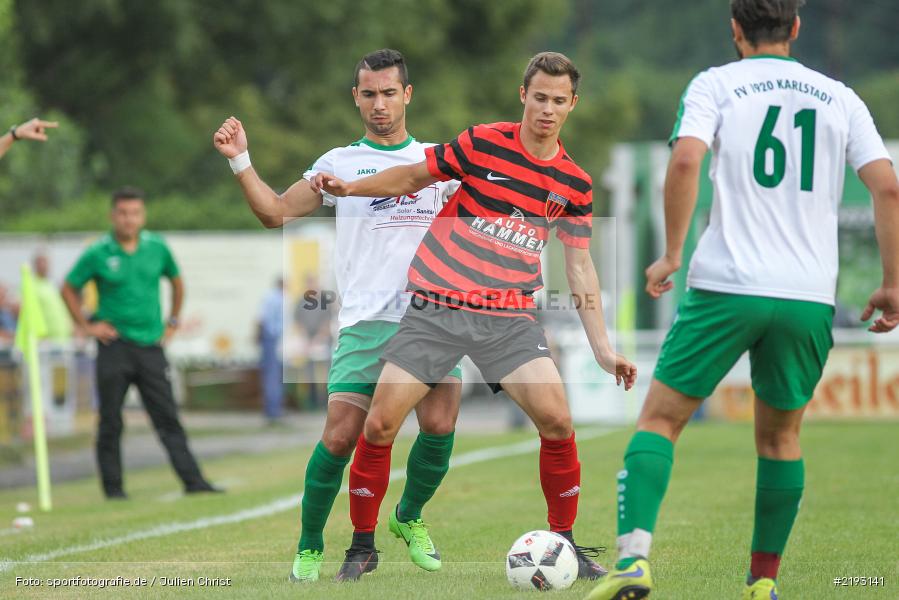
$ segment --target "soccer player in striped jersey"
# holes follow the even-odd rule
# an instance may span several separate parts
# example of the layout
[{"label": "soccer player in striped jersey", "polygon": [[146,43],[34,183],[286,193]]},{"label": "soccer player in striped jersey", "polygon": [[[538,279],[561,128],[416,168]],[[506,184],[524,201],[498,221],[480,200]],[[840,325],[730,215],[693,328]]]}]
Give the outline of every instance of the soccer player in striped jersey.
[{"label": "soccer player in striped jersey", "polygon": [[[383,354],[384,366],[351,468],[350,487],[368,489],[372,495],[352,496],[356,531],[373,531],[388,483],[391,445],[406,415],[464,354],[471,357],[495,392],[503,388],[534,422],[540,434],[540,479],[547,504],[549,527],[574,543],[572,530],[576,515],[581,479],[573,428],[564,387],[541,328],[535,319],[533,293],[542,287],[539,257],[553,227],[564,246],[568,280],[596,362],[629,390],[636,378],[636,368],[612,348],[604,323],[598,279],[588,248],[591,234],[592,196],[591,178],[569,156],[559,140],[560,129],[577,102],[578,71],[565,55],[544,51],[529,62],[519,94],[525,109],[521,122],[480,125],[468,129],[451,142],[426,149],[426,161],[390,169],[349,183],[327,172],[315,176],[313,184],[337,196],[404,194],[439,181],[461,180],[460,187],[428,230],[409,268],[409,291],[416,295]],[[596,578],[606,571],[587,556],[589,549],[575,545],[580,563],[579,578]]]},{"label": "soccer player in striped jersey", "polygon": [[[336,207],[336,238],[335,267],[341,300],[338,341],[328,376],[328,408],[324,432],[307,465],[301,515],[301,534],[289,579],[298,582],[317,582],[324,555],[323,530],[369,407],[381,366],[379,360],[383,347],[396,331],[409,297],[404,291],[408,265],[427,227],[456,187],[455,182],[426,185],[398,196],[337,198],[312,187],[309,181],[318,170],[330,169],[350,179],[398,165],[420,162],[428,145],[414,139],[405,128],[405,108],[413,96],[403,55],[394,50],[382,49],[368,54],[356,65],[353,95],[366,131],[360,140],[325,153],[285,193],[278,195],[268,187],[250,165],[245,132],[239,120],[230,117],[214,135],[215,147],[230,160],[250,208],[266,227],[279,227],[287,221],[307,216],[324,204]],[[408,456],[406,486],[391,529],[407,544],[411,560],[426,571],[439,570],[441,560],[420,513],[447,472],[461,392],[461,372],[456,364],[428,394],[417,410],[421,431]],[[336,578],[340,581],[355,580],[378,565],[371,532],[356,533]],[[367,494],[357,486],[350,493]]]},{"label": "soccer player in striped jersey", "polygon": [[804,468],[799,441],[802,416],[818,382],[833,342],[831,333],[838,266],[837,225],[846,162],[852,166],[873,196],[876,232],[883,263],[883,284],[872,296],[861,318],[867,320],[878,308],[883,313],[869,329],[876,333],[891,331],[899,322],[899,185],[888,154],[865,105],[851,89],[790,59],[790,45],[799,33],[798,0],[731,0],[732,29],[740,60],[699,73],[686,88],[671,139],[673,146],[665,186],[667,252],[647,269],[647,292],[656,299],[674,286],[668,279],[680,266],[684,242],[696,201],[700,166],[707,149],[712,148],[711,176],[715,193],[711,220],[692,258],[688,276],[688,290],[661,350],[651,386],[618,476],[618,564],[589,595],[590,600],[645,598],[653,589],[648,560],[653,531],[672,468],[674,443],[696,409],[744,353],[749,352],[755,401],[755,438],[758,456],[754,532],[743,600],[776,600],[779,564],[798,510],[804,486]]}]

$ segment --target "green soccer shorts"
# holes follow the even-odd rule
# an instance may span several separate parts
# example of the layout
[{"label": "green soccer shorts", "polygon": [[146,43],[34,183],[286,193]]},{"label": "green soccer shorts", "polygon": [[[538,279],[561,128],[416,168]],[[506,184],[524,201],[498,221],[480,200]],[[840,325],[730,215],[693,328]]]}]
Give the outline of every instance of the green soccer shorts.
[{"label": "green soccer shorts", "polygon": [[676,318],[662,346],[654,374],[657,380],[688,396],[707,398],[746,350],[750,353],[752,387],[757,397],[773,408],[787,411],[802,408],[812,397],[833,343],[832,333],[833,307],[823,303],[714,292],[689,288],[680,305]]},{"label": "green soccer shorts", "polygon": [[[382,369],[381,355],[388,342],[398,330],[400,324],[386,321],[362,321],[340,330],[328,377],[328,393],[349,392],[372,396]],[[462,380],[461,366],[457,364],[447,375]]]}]

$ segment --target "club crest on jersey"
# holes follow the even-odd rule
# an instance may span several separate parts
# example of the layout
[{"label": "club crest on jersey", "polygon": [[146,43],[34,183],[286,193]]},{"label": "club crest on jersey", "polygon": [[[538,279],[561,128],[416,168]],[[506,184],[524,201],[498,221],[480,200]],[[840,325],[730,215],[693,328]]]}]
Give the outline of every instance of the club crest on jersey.
[{"label": "club crest on jersey", "polygon": [[547,197],[547,200],[545,204],[545,215],[548,222],[552,222],[562,215],[569,201],[569,199],[554,192],[550,192]]}]

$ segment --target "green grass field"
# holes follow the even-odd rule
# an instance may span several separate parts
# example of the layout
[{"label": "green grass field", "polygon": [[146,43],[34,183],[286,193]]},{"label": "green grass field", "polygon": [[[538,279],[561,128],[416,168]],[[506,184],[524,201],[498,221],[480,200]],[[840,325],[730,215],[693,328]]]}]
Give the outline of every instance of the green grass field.
[{"label": "green grass field", "polygon": [[[312,586],[297,586],[286,581],[298,534],[298,509],[294,507],[259,518],[193,528],[147,537],[139,532],[158,532],[162,526],[230,515],[300,493],[308,449],[210,461],[204,466],[214,480],[230,482],[228,495],[176,498],[177,485],[168,467],[130,473],[127,482],[131,500],[120,503],[103,502],[95,479],[58,485],[54,489],[55,510],[51,514],[32,513],[37,524],[32,530],[0,536],[0,559],[7,561],[0,573],[0,598],[152,598],[174,596],[196,598],[457,599],[522,597],[506,584],[503,559],[514,538],[530,529],[545,528],[545,507],[539,484],[536,451],[459,466],[452,470],[425,513],[444,558],[444,570],[430,575],[408,564],[404,546],[386,532],[386,513],[402,492],[402,481],[393,482],[384,503],[378,541],[382,559],[378,571],[356,584],[331,583],[350,536],[346,493],[338,497],[326,532],[327,556],[322,581]],[[896,424],[819,423],[807,425],[802,435],[807,464],[807,487],[801,511],[781,569],[781,594],[787,600],[871,598],[899,598],[897,564],[899,469],[896,465]],[[749,425],[701,424],[688,427],[677,449],[674,474],[659,522],[652,557],[657,588],[653,599],[738,599],[747,564],[754,497],[755,457]],[[575,530],[579,543],[610,546],[605,563],[614,561],[615,477],[630,430],[605,433],[584,429],[579,446],[583,472],[580,514]],[[157,578],[152,588],[49,588],[47,579],[77,577]],[[531,434],[459,436],[455,456],[532,439]],[[18,500],[35,503],[34,490],[0,491],[0,522],[11,523]],[[884,577],[884,587],[834,587],[833,578],[841,576]],[[552,592],[553,597],[582,598],[592,586],[580,581],[567,592]],[[399,440],[394,450],[394,468],[403,466],[410,440]],[[229,587],[199,587],[199,577],[231,578]],[[193,587],[161,586],[162,577],[193,579]],[[16,576],[41,579],[42,586],[16,585]]]}]

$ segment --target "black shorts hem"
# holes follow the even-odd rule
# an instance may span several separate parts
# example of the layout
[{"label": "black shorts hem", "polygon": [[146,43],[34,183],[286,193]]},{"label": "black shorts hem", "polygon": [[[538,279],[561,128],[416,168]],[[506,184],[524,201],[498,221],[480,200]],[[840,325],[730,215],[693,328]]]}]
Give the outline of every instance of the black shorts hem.
[{"label": "black shorts hem", "polygon": [[422,371],[411,363],[407,362],[402,358],[391,354],[386,351],[382,354],[380,361],[384,363],[390,362],[401,368],[416,378],[420,382],[432,389],[436,388],[439,382],[429,382],[430,377],[424,375]]},{"label": "black shorts hem", "polygon": [[487,382],[488,387],[496,394],[504,389],[499,381],[523,365],[537,358],[546,357],[553,359],[548,349],[545,351],[539,351],[532,353],[519,353],[515,355],[514,360],[509,361],[508,365],[503,365],[502,369],[497,370],[505,372],[500,376],[491,378],[496,379],[496,383]]}]

